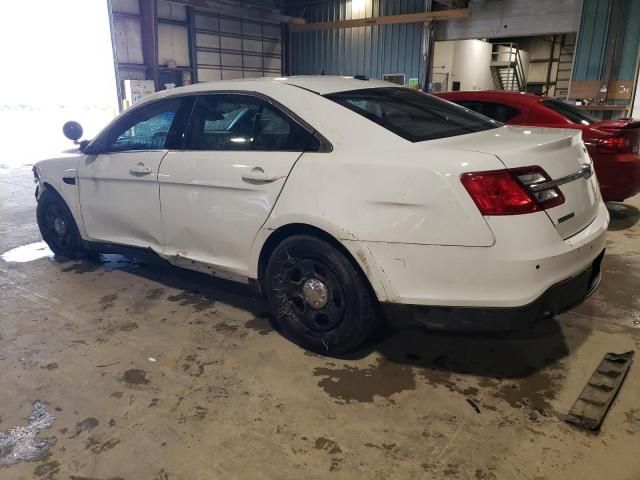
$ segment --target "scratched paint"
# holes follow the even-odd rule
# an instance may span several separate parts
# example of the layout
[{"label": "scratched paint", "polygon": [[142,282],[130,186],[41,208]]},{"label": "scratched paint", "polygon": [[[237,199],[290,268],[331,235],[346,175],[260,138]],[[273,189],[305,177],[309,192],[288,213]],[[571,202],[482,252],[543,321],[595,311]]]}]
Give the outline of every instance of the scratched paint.
[{"label": "scratched paint", "polygon": [[0,258],[6,262],[20,262],[18,263],[30,262],[41,258],[48,257],[53,258],[53,253],[44,241],[41,241],[21,246],[10,250],[2,254]]},{"label": "scratched paint", "polygon": [[54,445],[56,441],[56,437],[38,438],[39,432],[51,426],[55,420],[55,416],[50,412],[46,403],[37,400],[33,405],[31,414],[28,418],[29,423],[25,426],[14,426],[5,431],[0,432],[0,466],[17,464],[22,461],[36,460],[45,457],[50,446]]}]

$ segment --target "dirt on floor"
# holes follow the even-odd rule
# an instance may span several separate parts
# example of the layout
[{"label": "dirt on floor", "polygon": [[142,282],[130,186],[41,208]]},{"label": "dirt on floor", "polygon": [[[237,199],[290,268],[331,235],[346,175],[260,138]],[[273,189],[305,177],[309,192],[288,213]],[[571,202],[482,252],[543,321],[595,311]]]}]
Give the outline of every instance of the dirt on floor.
[{"label": "dirt on floor", "polygon": [[563,419],[604,354],[640,349],[640,197],[610,207],[612,219],[601,287],[589,300],[571,312],[510,335],[464,336],[418,331],[384,332],[350,358],[332,359],[309,353],[286,340],[273,328],[264,302],[246,287],[174,268],[158,260],[106,255],[92,261],[66,261],[50,257],[37,232],[32,182],[28,168],[0,168],[0,254],[10,252],[0,259],[0,479],[106,480],[388,478],[519,479],[640,479],[640,365],[633,365],[599,433],[588,433],[566,423]]}]

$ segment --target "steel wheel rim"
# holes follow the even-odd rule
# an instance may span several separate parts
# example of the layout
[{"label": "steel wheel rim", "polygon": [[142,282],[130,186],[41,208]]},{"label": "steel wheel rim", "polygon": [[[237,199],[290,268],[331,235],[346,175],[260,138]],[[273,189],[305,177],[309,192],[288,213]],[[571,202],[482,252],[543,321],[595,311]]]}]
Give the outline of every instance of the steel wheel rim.
[{"label": "steel wheel rim", "polygon": [[67,216],[58,205],[51,205],[47,208],[46,215],[46,224],[47,228],[50,233],[50,239],[59,249],[64,250],[68,249],[72,245],[71,230]]},{"label": "steel wheel rim", "polygon": [[[306,258],[297,260],[290,264],[284,273],[284,281],[287,301],[303,325],[310,330],[316,333],[326,333],[338,327],[344,318],[346,307],[346,297],[343,287],[336,274],[320,260]],[[323,298],[323,292],[327,296]]]}]

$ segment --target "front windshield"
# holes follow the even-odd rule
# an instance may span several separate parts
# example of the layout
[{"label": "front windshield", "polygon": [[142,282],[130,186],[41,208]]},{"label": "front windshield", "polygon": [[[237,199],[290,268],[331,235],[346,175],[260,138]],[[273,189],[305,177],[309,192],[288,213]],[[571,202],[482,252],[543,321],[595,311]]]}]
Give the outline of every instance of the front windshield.
[{"label": "front windshield", "polygon": [[564,116],[572,122],[583,125],[590,125],[599,121],[597,118],[592,116],[570,104],[563,101],[552,99],[542,100],[541,103],[545,106]]}]

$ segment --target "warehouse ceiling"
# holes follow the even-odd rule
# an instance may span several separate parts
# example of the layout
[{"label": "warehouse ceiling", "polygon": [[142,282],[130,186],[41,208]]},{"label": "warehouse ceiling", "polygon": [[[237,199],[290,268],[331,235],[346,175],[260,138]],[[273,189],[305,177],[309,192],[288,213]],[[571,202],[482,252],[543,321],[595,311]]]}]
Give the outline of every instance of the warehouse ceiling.
[{"label": "warehouse ceiling", "polygon": [[[432,0],[432,9],[449,8],[466,8],[470,2],[476,4],[483,3],[487,0]],[[283,4],[286,6],[292,6],[309,5],[332,2],[335,0],[282,0],[280,1],[264,0],[264,3]],[[425,5],[429,0],[425,0]]]},{"label": "warehouse ceiling", "polygon": [[239,0],[235,1],[231,0],[172,0],[176,3],[180,3],[199,8],[210,9],[226,9],[231,8],[254,9],[268,10],[272,12],[279,12],[284,5],[283,0]]},{"label": "warehouse ceiling", "polygon": [[267,21],[272,21],[287,22],[296,20],[288,16],[280,14],[284,11],[284,4],[283,0],[240,0],[236,1],[228,0],[172,0],[172,2],[190,6],[203,10],[208,10],[218,12],[223,12],[227,15],[250,17],[258,17]]}]

